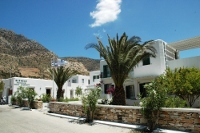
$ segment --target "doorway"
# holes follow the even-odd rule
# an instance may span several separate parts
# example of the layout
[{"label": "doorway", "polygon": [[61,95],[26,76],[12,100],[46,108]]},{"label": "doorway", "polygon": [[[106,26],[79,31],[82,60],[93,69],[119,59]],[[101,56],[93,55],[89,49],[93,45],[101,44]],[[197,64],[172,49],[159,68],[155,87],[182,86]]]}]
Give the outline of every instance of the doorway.
[{"label": "doorway", "polygon": [[73,91],[74,90],[70,90],[70,98],[74,98]]},{"label": "doorway", "polygon": [[147,96],[146,88],[144,88],[144,85],[148,83],[141,83],[140,85],[139,83],[140,91],[141,98],[143,98]]},{"label": "doorway", "polygon": [[46,94],[50,96],[51,96],[51,89],[46,89]]}]

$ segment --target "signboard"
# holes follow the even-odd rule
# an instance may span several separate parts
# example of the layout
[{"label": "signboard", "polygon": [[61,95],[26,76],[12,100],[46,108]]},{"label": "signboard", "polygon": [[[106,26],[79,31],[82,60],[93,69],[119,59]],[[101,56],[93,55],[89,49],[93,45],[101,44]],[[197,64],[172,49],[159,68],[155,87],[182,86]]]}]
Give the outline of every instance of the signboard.
[{"label": "signboard", "polygon": [[27,80],[19,79],[15,79],[14,81],[14,85],[23,86],[30,86],[30,84],[27,84]]}]

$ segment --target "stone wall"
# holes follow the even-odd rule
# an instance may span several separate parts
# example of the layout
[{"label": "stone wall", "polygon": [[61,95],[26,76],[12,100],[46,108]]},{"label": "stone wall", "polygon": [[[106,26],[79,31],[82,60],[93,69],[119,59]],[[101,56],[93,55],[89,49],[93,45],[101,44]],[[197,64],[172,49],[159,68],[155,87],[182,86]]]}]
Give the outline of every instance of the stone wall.
[{"label": "stone wall", "polygon": [[[33,106],[34,109],[39,109],[43,108],[43,102],[41,101],[34,101]],[[23,100],[23,105],[24,107],[28,107],[28,101],[27,100]],[[18,101],[17,103],[16,101],[16,105],[20,106]],[[13,105],[15,105],[14,103]]]},{"label": "stone wall", "polygon": [[[180,130],[183,131],[192,131],[196,133],[200,133],[200,109],[190,108],[163,108],[160,115],[158,122],[159,127],[163,128]],[[95,114],[94,119],[98,120],[111,121],[124,123],[133,124],[137,124],[144,125],[146,122],[141,113],[140,112],[141,107],[133,106],[124,106],[104,105],[98,105]],[[73,116],[81,117],[85,117],[85,115],[81,104],[72,103],[52,102],[49,105],[50,112],[55,113]]]},{"label": "stone wall", "polygon": [[34,101],[34,105],[33,105],[35,109],[42,109],[43,107],[43,102],[41,101]]}]

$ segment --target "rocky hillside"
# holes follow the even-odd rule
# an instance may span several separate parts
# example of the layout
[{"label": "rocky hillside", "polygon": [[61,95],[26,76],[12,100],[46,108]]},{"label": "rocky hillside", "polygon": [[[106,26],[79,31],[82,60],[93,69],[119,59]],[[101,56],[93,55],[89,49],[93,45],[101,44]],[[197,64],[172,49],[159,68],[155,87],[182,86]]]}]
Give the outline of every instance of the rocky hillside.
[{"label": "rocky hillside", "polygon": [[62,59],[66,60],[70,62],[77,62],[81,63],[85,66],[88,71],[91,71],[100,70],[100,60],[96,59],[94,59],[83,57],[63,57]]},{"label": "rocky hillside", "polygon": [[[0,29],[0,57],[1,55],[0,62],[0,79],[2,78],[6,78],[10,77],[10,72],[12,77],[13,76],[27,77],[42,78],[50,78],[48,74],[47,73],[47,69],[51,68],[50,63],[52,57],[57,57],[57,55],[55,55],[50,51],[40,44],[33,40],[28,39],[22,35],[17,34],[12,31],[3,29]],[[69,62],[71,62],[67,65],[74,68],[72,69],[78,69],[80,73],[84,74],[88,74],[89,72],[90,71],[95,70],[99,70],[99,61],[92,59],[81,57],[66,57],[63,59],[65,59]],[[96,62],[96,64],[93,63]]]}]

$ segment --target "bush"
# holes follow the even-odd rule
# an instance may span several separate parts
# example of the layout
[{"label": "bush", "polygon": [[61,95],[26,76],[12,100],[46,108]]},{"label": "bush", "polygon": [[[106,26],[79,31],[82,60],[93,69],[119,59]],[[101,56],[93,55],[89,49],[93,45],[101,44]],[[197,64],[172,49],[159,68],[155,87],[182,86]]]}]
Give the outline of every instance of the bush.
[{"label": "bush", "polygon": [[22,92],[23,92],[23,88],[22,87],[18,87],[20,88],[17,88],[17,90],[14,94],[14,96],[16,99],[16,104],[20,106],[23,106],[23,100],[22,102],[24,95]]},{"label": "bush", "polygon": [[78,86],[77,88],[76,86],[75,94],[78,96],[82,95],[82,88]]},{"label": "bush", "polygon": [[20,94],[16,96],[17,102],[17,103],[19,106],[23,106],[24,102],[23,104],[23,98]]},{"label": "bush", "polygon": [[94,117],[94,113],[96,109],[97,101],[98,100],[100,96],[101,89],[100,87],[96,87],[98,88],[91,89],[82,96],[82,102],[84,110],[85,113],[87,117],[86,118],[86,122],[90,122],[89,123],[93,122]]},{"label": "bush", "polygon": [[178,97],[171,97],[173,96],[169,97],[166,99],[164,107],[175,108],[180,108],[185,107],[186,104],[187,106],[187,102],[184,100]]},{"label": "bush", "polygon": [[142,102],[142,110],[141,110],[144,117],[147,121],[147,131],[152,132],[156,127],[156,126],[159,116],[161,108],[162,107],[163,107],[165,103],[167,90],[164,88],[163,83],[164,78],[161,76],[160,76],[153,81],[147,85],[145,85],[145,87],[147,90],[147,97],[146,97],[141,100]]},{"label": "bush", "polygon": [[44,102],[50,102],[52,98],[51,97],[50,95],[46,94],[42,94],[41,100]]},{"label": "bush", "polygon": [[172,70],[168,68],[165,73],[165,83],[168,89],[168,91],[169,93],[177,96],[186,101],[189,106],[192,107],[195,102],[200,96],[200,69],[198,68],[177,68],[174,70]]},{"label": "bush", "polygon": [[15,96],[11,96],[11,104],[14,105],[16,104],[17,98]]},{"label": "bush", "polygon": [[68,101],[79,101],[79,99],[77,98],[72,98],[68,99]]},{"label": "bush", "polygon": [[77,98],[72,98],[68,99],[67,96],[64,100],[64,98],[60,98],[60,101],[63,102],[75,101],[79,101],[79,99]]},{"label": "bush", "polygon": [[15,93],[14,95],[16,96],[18,104],[21,106],[23,105],[23,101],[21,100],[25,99],[28,99],[28,104],[29,108],[32,108],[33,106],[34,99],[37,94],[34,90],[29,88],[19,87]]}]

